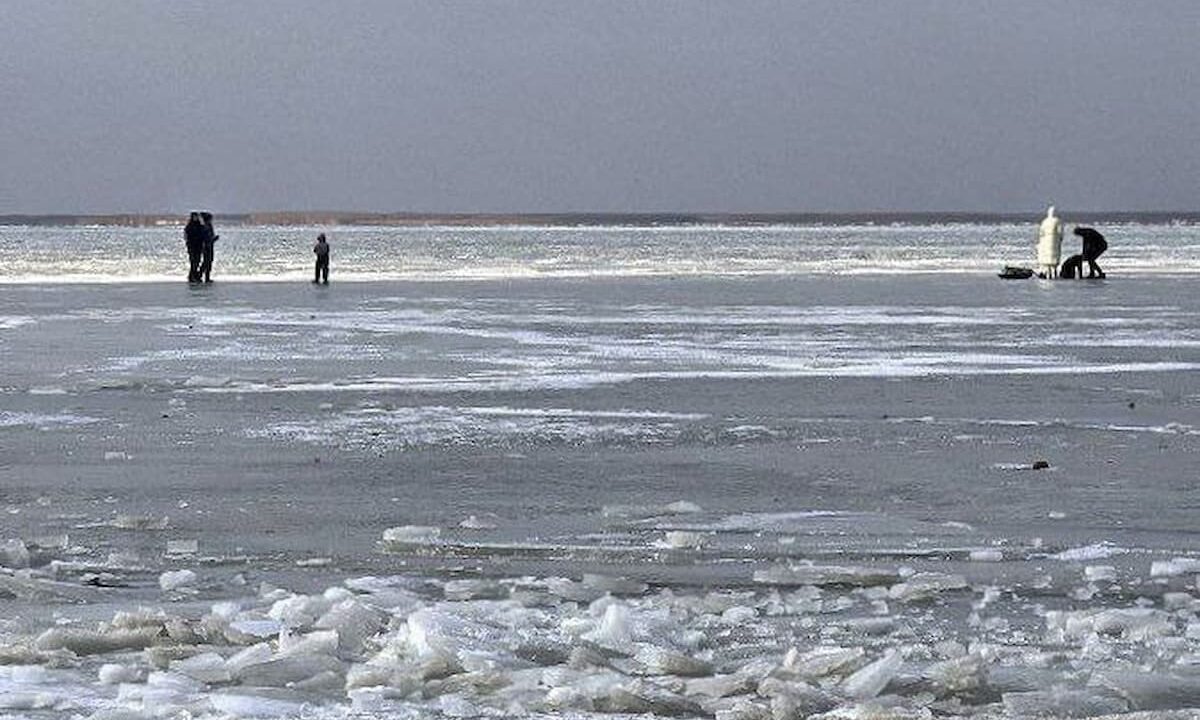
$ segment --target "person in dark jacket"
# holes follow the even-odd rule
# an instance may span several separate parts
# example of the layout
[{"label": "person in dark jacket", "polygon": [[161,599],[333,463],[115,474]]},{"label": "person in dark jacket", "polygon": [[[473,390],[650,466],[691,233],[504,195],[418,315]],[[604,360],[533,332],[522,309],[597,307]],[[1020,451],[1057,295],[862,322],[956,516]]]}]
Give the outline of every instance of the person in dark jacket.
[{"label": "person in dark jacket", "polygon": [[1058,274],[1059,279],[1076,279],[1082,276],[1082,270],[1083,256],[1079,254],[1070,256],[1063,264]]},{"label": "person in dark jacket", "polygon": [[324,233],[320,233],[314,246],[313,251],[316,257],[314,283],[322,282],[328,285],[329,261],[330,247],[327,241]]},{"label": "person in dark jacket", "polygon": [[199,270],[201,262],[204,242],[204,228],[198,212],[191,212],[189,219],[184,229],[185,243],[188,255],[189,265],[188,282],[199,282],[200,278]]},{"label": "person in dark jacket", "polygon": [[1106,251],[1108,246],[1106,241],[1102,234],[1090,227],[1075,227],[1072,233],[1081,237],[1082,241],[1082,260],[1088,263],[1089,269],[1088,277],[1106,278],[1105,274],[1095,260]]},{"label": "person in dark jacket", "polygon": [[203,230],[202,237],[201,260],[199,270],[197,274],[197,282],[202,278],[205,283],[211,283],[211,273],[214,256],[215,242],[220,238],[216,234],[212,223],[213,215],[207,211],[200,214]]}]

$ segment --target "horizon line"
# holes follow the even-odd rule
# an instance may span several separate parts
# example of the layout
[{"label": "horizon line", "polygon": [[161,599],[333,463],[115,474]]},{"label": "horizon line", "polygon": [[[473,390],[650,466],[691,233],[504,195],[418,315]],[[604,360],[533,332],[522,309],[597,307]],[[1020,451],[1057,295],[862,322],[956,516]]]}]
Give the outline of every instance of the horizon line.
[{"label": "horizon line", "polygon": [[[411,225],[462,224],[496,225],[609,224],[643,223],[654,224],[803,224],[817,222],[900,222],[924,220],[977,221],[1025,221],[1042,217],[1043,209],[1029,212],[964,210],[945,210],[777,211],[764,212],[744,211],[649,211],[457,212],[321,210],[268,210],[214,213],[214,217],[226,223],[245,224]],[[0,213],[0,225],[157,225],[186,220],[189,212],[150,212],[56,213]],[[1060,217],[1088,219],[1093,222],[1166,221],[1200,221],[1200,210],[1081,210],[1059,213]]]}]

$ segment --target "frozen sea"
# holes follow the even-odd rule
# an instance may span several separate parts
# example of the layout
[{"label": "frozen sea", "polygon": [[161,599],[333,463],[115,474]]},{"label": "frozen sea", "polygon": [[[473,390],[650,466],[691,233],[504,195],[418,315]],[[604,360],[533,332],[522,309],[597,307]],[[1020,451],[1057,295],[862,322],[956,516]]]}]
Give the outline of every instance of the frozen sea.
[{"label": "frozen sea", "polygon": [[1187,717],[1200,708],[1200,382],[1200,225],[1104,226],[1106,281],[1000,281],[999,266],[1032,264],[1031,224],[837,224],[788,227],[332,228],[332,285],[307,283],[313,227],[222,227],[212,286],[185,284],[180,228],[0,227],[0,717],[98,719],[245,717],[386,718],[567,717],[801,718],[1080,717],[1134,713]]}]

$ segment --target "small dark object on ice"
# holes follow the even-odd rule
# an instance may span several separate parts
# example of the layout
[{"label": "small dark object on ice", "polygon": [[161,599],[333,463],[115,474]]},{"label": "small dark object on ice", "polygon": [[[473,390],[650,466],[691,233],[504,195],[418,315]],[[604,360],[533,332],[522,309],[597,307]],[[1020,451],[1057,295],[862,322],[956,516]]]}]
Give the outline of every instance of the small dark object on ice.
[{"label": "small dark object on ice", "polygon": [[1030,268],[1011,266],[1005,266],[998,277],[1005,279],[1027,279],[1033,276],[1034,270]]},{"label": "small dark object on ice", "polygon": [[1032,463],[1032,469],[1037,470],[1049,469],[1050,465],[1048,461],[1044,460],[1037,460]]}]

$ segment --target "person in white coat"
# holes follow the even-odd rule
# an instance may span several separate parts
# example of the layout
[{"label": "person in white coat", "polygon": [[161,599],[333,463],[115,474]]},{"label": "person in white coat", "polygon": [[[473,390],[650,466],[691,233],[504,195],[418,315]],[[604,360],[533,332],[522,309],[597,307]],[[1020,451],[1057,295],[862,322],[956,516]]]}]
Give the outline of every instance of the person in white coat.
[{"label": "person in white coat", "polygon": [[1037,261],[1039,268],[1039,275],[1048,278],[1056,278],[1058,274],[1058,268],[1061,257],[1061,248],[1063,236],[1063,226],[1061,221],[1055,214],[1055,206],[1050,206],[1047,211],[1046,217],[1040,222],[1037,249]]}]

